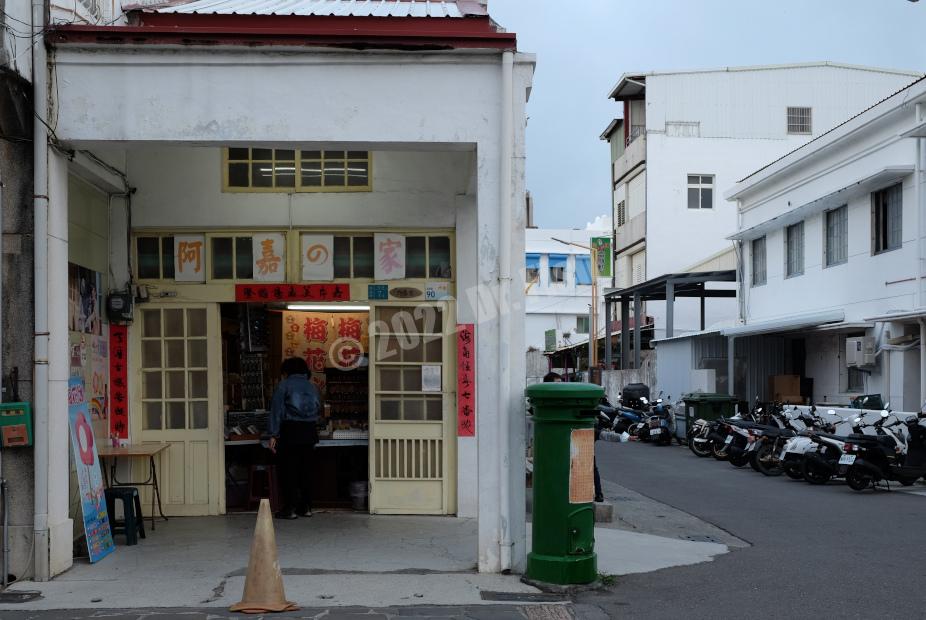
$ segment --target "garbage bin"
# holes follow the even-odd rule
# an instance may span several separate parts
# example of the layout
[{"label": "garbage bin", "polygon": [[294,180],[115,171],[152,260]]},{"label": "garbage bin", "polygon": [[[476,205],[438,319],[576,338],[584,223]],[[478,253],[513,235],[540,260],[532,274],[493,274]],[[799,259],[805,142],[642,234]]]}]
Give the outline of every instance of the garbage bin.
[{"label": "garbage bin", "polygon": [[605,392],[600,386],[584,383],[544,383],[531,386],[525,391],[533,407],[534,427],[534,444],[532,552],[528,555],[527,577],[539,581],[564,585],[590,583],[597,579],[597,559],[594,550],[594,429],[597,413],[596,406]]},{"label": "garbage bin", "polygon": [[685,429],[691,428],[694,421],[698,419],[713,420],[723,417],[731,417],[735,415],[737,401],[736,397],[727,394],[695,392],[684,395],[683,400],[685,404]]}]

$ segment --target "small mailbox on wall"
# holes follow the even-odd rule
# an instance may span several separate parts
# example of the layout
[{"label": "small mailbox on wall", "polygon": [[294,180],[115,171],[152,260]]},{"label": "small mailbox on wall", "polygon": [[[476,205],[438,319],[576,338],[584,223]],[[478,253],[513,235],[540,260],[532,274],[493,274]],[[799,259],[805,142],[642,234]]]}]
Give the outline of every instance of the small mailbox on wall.
[{"label": "small mailbox on wall", "polygon": [[25,447],[33,445],[32,415],[30,403],[21,402],[0,404],[0,444],[3,448],[14,447]]}]

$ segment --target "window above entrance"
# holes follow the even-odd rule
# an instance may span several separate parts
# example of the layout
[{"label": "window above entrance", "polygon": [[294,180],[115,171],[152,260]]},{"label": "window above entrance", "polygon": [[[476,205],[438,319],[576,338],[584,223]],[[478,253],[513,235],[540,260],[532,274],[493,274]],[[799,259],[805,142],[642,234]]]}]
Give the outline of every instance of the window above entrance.
[{"label": "window above entrance", "polygon": [[371,190],[371,157],[369,151],[309,150],[232,147],[223,149],[223,191],[230,192],[362,192]]}]

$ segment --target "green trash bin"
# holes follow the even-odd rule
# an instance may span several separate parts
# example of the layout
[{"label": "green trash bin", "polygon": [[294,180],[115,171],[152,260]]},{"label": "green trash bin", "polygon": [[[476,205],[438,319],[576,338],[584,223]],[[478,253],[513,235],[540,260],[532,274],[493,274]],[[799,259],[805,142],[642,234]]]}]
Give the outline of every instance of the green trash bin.
[{"label": "green trash bin", "polygon": [[696,419],[715,420],[721,417],[732,417],[736,412],[737,397],[726,394],[697,392],[684,395],[683,400],[685,404],[685,419],[686,429],[690,428]]},{"label": "green trash bin", "polygon": [[597,414],[596,406],[605,392],[600,386],[586,383],[543,383],[529,386],[526,393],[533,408],[534,441],[532,550],[528,557],[527,578],[562,585],[591,583],[597,579],[597,559],[594,549],[594,430]]}]

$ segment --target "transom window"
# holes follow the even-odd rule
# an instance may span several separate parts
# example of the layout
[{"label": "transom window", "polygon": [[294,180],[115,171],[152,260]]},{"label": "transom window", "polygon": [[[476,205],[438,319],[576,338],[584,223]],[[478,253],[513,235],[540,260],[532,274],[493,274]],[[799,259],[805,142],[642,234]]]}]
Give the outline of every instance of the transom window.
[{"label": "transom window", "polygon": [[174,237],[170,236],[145,236],[136,238],[136,255],[137,275],[139,279],[174,279],[175,271],[174,248]]},{"label": "transom window", "polygon": [[371,157],[369,151],[311,150],[234,147],[224,149],[224,190],[231,192],[346,192],[371,191]]},{"label": "transom window", "polygon": [[787,107],[787,130],[788,134],[812,134],[812,109],[809,107]]},{"label": "transom window", "polygon": [[688,209],[708,209],[712,208],[714,177],[713,175],[688,175],[687,179],[688,195]]}]

